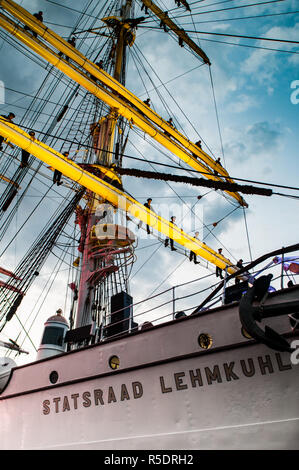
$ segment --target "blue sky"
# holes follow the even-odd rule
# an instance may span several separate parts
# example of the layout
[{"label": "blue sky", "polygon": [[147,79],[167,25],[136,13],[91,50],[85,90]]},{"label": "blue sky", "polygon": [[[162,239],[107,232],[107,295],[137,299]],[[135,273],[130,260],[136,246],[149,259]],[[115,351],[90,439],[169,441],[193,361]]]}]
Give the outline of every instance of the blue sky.
[{"label": "blue sky", "polygon": [[[148,79],[141,80],[135,66],[133,51],[129,52],[128,88],[144,99],[150,95],[152,106],[165,118],[172,116],[178,128],[194,142],[201,136],[205,150],[209,149],[216,157],[220,156],[227,169],[233,177],[293,186],[298,186],[298,117],[299,105],[291,102],[292,82],[299,79],[298,67],[299,55],[225,44],[213,40],[299,52],[297,45],[274,42],[190,34],[200,45],[210,59],[224,154],[223,158],[208,67],[200,66],[200,62],[163,31],[139,28],[135,44],[142,52],[153,68],[145,66],[155,85],[170,81],[165,88],[160,86],[158,95]],[[275,196],[269,198],[258,196],[246,196],[249,207],[246,211],[250,245],[249,249],[246,233],[243,210],[239,208],[212,230],[211,225],[233,209],[230,203],[213,190],[200,201],[198,209],[212,232],[206,239],[207,244],[217,250],[220,241],[227,257],[233,260],[241,258],[250,262],[250,249],[253,259],[266,252],[298,242],[298,200]],[[215,2],[209,0],[200,3],[190,2],[194,18],[180,19],[184,28],[204,31],[251,36],[297,40],[299,30],[298,15],[293,14],[272,16],[265,15],[296,11],[296,1],[290,0],[239,9],[203,14],[207,11],[250,4],[246,1]],[[159,292],[178,284],[211,273],[205,267],[193,265],[179,253],[173,253],[161,246],[153,256],[155,238],[139,240],[136,262],[132,272],[131,289],[135,302],[145,298],[153,292]],[[170,215],[168,207],[179,213],[182,209],[182,200],[191,205],[196,204],[196,196],[208,191],[173,183],[169,185],[125,177],[124,184],[128,191],[141,202],[152,196],[154,207],[166,217]],[[40,85],[47,71],[0,39],[1,60],[0,79],[10,88],[32,94]],[[77,18],[77,14],[46,1],[23,0],[20,4],[32,12],[43,10],[46,23],[72,25]],[[126,150],[127,154],[165,163],[172,163],[157,148],[153,148],[144,135],[134,133]],[[34,237],[33,226],[37,227],[40,213],[31,225],[25,228],[21,239],[17,239],[1,262],[10,270],[15,268],[19,254]],[[64,301],[65,289],[58,288],[66,279],[62,270],[53,285],[59,295],[56,303],[51,302],[41,308],[39,329],[33,334],[37,345],[41,334],[41,325]],[[29,100],[6,90],[6,101],[27,108]],[[32,288],[33,293],[20,314],[25,316],[35,298],[44,288],[41,284]],[[66,0],[63,4],[79,10],[88,2]],[[59,33],[67,38],[70,29],[48,24]],[[127,160],[125,165],[153,170],[150,166]],[[159,3],[162,9],[174,8],[174,0]],[[50,117],[43,115],[35,125],[42,127]],[[22,222],[20,214],[7,239]],[[231,18],[261,15],[265,17],[237,20]],[[0,106],[1,115],[8,111],[8,104]],[[169,111],[164,108],[161,97],[168,101]],[[298,194],[286,189],[277,189],[281,193]],[[199,21],[214,21],[219,19],[223,21],[199,24]],[[198,288],[208,285],[204,280]],[[53,194],[52,204],[59,195]],[[155,166],[159,172],[166,169]],[[25,110],[14,108],[21,114]],[[42,275],[48,272],[45,265]],[[35,184],[35,196],[39,185]],[[27,343],[27,349],[32,350],[31,345]],[[136,7],[136,16],[141,13]]]}]

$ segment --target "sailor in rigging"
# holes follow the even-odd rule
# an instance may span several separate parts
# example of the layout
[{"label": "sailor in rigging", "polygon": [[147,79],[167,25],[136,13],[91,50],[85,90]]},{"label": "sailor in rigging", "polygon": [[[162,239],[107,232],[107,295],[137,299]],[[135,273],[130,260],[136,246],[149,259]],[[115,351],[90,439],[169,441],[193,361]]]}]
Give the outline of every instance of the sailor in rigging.
[{"label": "sailor in rigging", "polygon": [[[144,103],[144,104],[150,108],[150,98],[148,98],[142,102]],[[140,113],[141,114],[144,116],[146,115],[141,111],[138,110]]]},{"label": "sailor in rigging", "polygon": [[[76,38],[74,36],[71,38],[67,40],[69,41],[67,41],[71,46],[76,47]],[[58,54],[58,56],[62,57],[63,55],[64,54],[60,51]],[[69,61],[69,57],[67,56],[65,56],[65,59],[68,63]],[[91,78],[95,78],[93,77],[91,76]]]},{"label": "sailor in rigging", "polygon": [[[216,267],[216,277],[221,277],[219,278],[223,279],[222,270],[222,269],[217,266]],[[219,254],[222,255],[222,248],[219,248],[218,251]]]},{"label": "sailor in rigging", "polygon": [[[103,69],[103,60],[99,60],[101,61],[95,62],[95,64],[99,69]],[[97,81],[97,78],[91,74],[90,73],[90,77],[93,81]]]},{"label": "sailor in rigging", "polygon": [[43,17],[43,13],[44,12],[40,11],[39,12],[34,14],[33,16],[38,20],[41,22],[42,22],[44,21]]},{"label": "sailor in rigging", "polygon": [[185,0],[181,0],[186,9],[186,10],[191,12],[191,9],[187,1]]},{"label": "sailor in rigging", "polygon": [[[43,23],[43,12],[41,11],[37,12],[39,13],[34,13],[33,16],[39,21]],[[30,31],[33,35],[36,39],[37,37],[37,33],[31,30],[30,29],[26,24],[24,27],[24,29]]]},{"label": "sailor in rigging", "polygon": [[[195,142],[195,145],[201,149],[202,149],[201,142],[201,140],[197,140],[199,141]],[[192,153],[192,154],[194,158],[198,158],[198,156],[196,154]]]},{"label": "sailor in rigging", "polygon": [[145,11],[145,14],[148,14],[148,7],[143,3],[141,7],[141,12],[144,8]]},{"label": "sailor in rigging", "polygon": [[[1,115],[1,117],[5,119],[5,120],[10,122],[13,123],[13,119],[15,118],[15,114],[11,112],[6,116],[7,115]],[[0,136],[0,151],[4,150],[3,149],[2,144],[4,140],[4,137],[2,136]]]},{"label": "sailor in rigging", "polygon": [[[173,118],[170,117],[168,121],[167,122],[171,127],[175,129],[175,126],[173,122]],[[170,134],[166,131],[164,131],[164,134],[168,137],[170,137]]]},{"label": "sailor in rigging", "polygon": [[[57,186],[59,186],[63,184],[61,181],[61,179],[62,173],[56,169],[54,171],[53,180],[53,184],[57,184]],[[69,151],[68,153],[67,151],[62,154],[67,158],[69,157]]]},{"label": "sailor in rigging", "polygon": [[[148,198],[147,200],[148,201],[144,203],[144,206],[149,209],[152,210],[151,204],[152,200],[152,198]],[[147,224],[146,226],[147,234],[150,234],[150,226]],[[138,229],[140,229],[142,226],[142,221],[140,221],[138,225]]]},{"label": "sailor in rigging", "polygon": [[[176,248],[174,246],[174,242],[172,238],[170,237],[169,239],[168,236],[165,240],[164,244],[166,248],[168,245],[170,240],[170,243],[171,251],[176,251]],[[172,216],[170,220],[171,224],[176,225],[175,223],[176,217],[174,216]],[[174,234],[173,233],[173,231],[170,227],[170,235]]]},{"label": "sailor in rigging", "polygon": [[[215,162],[217,164],[215,165],[220,165],[222,167],[221,161],[219,157]],[[218,173],[215,169],[214,171],[214,175],[217,176],[218,176]]]},{"label": "sailor in rigging", "polygon": [[68,43],[74,47],[76,47],[76,38],[73,36],[72,38],[68,40]]},{"label": "sailor in rigging", "polygon": [[[73,36],[70,40],[69,38],[67,42],[72,46],[75,48],[76,46],[76,38]],[[65,58],[67,62],[69,61],[69,57],[67,55]]]},{"label": "sailor in rigging", "polygon": [[[198,262],[197,260],[196,253],[192,251],[190,251],[190,255],[189,256],[190,262],[194,261],[194,264],[200,264],[199,260]],[[197,232],[199,231],[195,232],[194,237],[197,241],[198,240],[199,232]]]},{"label": "sailor in rigging", "polygon": [[[162,18],[160,22],[160,27],[162,28],[163,26],[164,31],[167,32],[168,32],[166,25],[163,20]],[[168,14],[166,10],[164,13],[165,17],[168,17]]]},{"label": "sailor in rigging", "polygon": [[[241,258],[236,264],[236,265],[239,269],[243,268],[243,261]],[[240,280],[237,276],[235,279],[235,284],[239,284],[240,282]]]},{"label": "sailor in rigging", "polygon": [[191,12],[190,6],[189,5],[187,1],[185,0],[175,0],[175,4],[179,7],[181,6],[181,3],[185,6],[186,10]]},{"label": "sailor in rigging", "polygon": [[[20,167],[23,168],[28,166],[28,162],[30,155],[31,154],[27,151],[23,149],[22,148],[21,160]],[[29,135],[33,141],[34,139],[35,141],[35,132],[30,130]]]}]

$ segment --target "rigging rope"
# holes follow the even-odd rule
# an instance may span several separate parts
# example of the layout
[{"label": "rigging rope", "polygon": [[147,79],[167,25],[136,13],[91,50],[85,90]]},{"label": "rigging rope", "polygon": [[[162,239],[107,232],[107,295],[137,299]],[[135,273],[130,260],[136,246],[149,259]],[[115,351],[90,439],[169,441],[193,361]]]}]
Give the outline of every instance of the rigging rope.
[{"label": "rigging rope", "polygon": [[[299,54],[299,52],[290,50],[279,49],[252,45],[247,44],[233,43],[225,41],[216,40],[208,39],[201,37],[201,41],[205,41],[210,42],[222,44],[231,45],[242,47],[257,49],[272,51],[277,52],[293,54]],[[148,27],[145,26],[144,28],[156,29],[160,29],[158,28],[152,27],[148,26]],[[192,37],[190,33],[190,37],[192,40]]]},{"label": "rigging rope", "polygon": [[[299,9],[294,11],[286,12],[274,13],[259,15],[246,16],[246,17],[226,18],[213,20],[197,21],[196,24],[216,23],[219,22],[227,22],[231,21],[247,19],[260,18],[270,17],[277,16],[281,16],[290,14],[294,14],[295,15],[299,13]],[[186,26],[192,23],[184,23],[183,26]]]},{"label": "rigging rope", "polygon": [[[260,5],[271,4],[281,2],[286,0],[269,0],[267,1],[250,4],[225,8],[207,11],[201,12],[193,12],[194,17],[195,15],[199,15],[208,14],[212,13],[225,11],[238,9],[243,8],[247,8],[256,6]],[[176,19],[183,18],[188,16],[190,15],[184,14],[186,15],[176,16]],[[200,7],[198,8],[202,8],[204,7]]]},{"label": "rigging rope", "polygon": [[216,116],[218,131],[220,140],[222,157],[224,162],[226,168],[226,163],[225,159],[223,142],[222,137],[220,126],[219,116],[217,107],[216,100],[214,85],[212,76],[211,67],[211,66],[208,67],[209,70],[209,74],[211,85],[213,97],[214,104]]},{"label": "rigging rope", "polygon": [[252,255],[250,243],[249,238],[249,236],[247,222],[246,217],[245,208],[243,207],[244,220],[245,224],[247,240],[248,244],[249,253],[251,262],[252,262]]}]

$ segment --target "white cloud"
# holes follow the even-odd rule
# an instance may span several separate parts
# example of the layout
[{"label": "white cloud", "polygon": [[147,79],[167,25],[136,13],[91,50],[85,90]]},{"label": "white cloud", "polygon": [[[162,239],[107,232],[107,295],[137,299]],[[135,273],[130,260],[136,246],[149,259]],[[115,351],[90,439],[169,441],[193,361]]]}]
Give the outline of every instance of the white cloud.
[{"label": "white cloud", "polygon": [[244,112],[253,107],[257,107],[258,105],[257,99],[254,96],[243,93],[239,94],[241,95],[235,97],[235,100],[230,103],[227,109],[229,111],[235,113],[240,113]]},{"label": "white cloud", "polygon": [[247,126],[243,129],[239,128],[230,129],[226,134],[230,136],[229,140],[228,137],[225,144],[225,154],[230,156],[231,159],[242,161],[248,160],[254,158],[260,158],[262,154],[264,158],[268,158],[273,159],[273,151],[277,152],[283,145],[281,141],[283,134],[283,130],[280,123],[270,123],[267,121],[262,121]]},{"label": "white cloud", "polygon": [[[298,55],[289,55],[285,53],[280,53],[268,50],[255,49],[245,61],[241,69],[244,73],[251,74],[253,79],[260,83],[267,83],[268,85],[272,83],[275,75],[278,71],[286,57],[291,64],[298,64]],[[298,39],[299,31],[299,22],[292,27],[280,27],[276,26],[269,29],[263,36],[267,38],[292,40],[296,41]],[[265,47],[284,50],[293,50],[296,45],[273,42],[259,41],[255,44],[260,47]]]}]

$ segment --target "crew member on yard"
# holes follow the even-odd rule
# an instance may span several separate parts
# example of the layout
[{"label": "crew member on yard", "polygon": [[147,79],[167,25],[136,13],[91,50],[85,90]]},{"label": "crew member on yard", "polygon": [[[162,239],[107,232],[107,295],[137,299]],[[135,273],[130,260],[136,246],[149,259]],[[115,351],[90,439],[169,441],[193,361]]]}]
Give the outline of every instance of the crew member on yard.
[{"label": "crew member on yard", "polygon": [[[5,120],[10,122],[13,123],[13,119],[15,118],[15,114],[11,112],[6,116],[7,115],[1,115],[1,117],[5,119]],[[2,136],[0,136],[0,151],[4,150],[3,149],[2,144],[4,140],[4,137]]]},{"label": "crew member on yard", "polygon": [[43,13],[44,12],[40,11],[39,12],[34,14],[33,16],[38,20],[41,22],[42,22],[44,21],[43,17]]},{"label": "crew member on yard", "polygon": [[[167,32],[168,32],[166,25],[163,20],[162,18],[160,22],[160,27],[162,28],[163,26],[164,31]],[[167,18],[168,15],[167,10],[166,12],[165,10],[164,14]]]},{"label": "crew member on yard", "polygon": [[[22,151],[20,167],[23,168],[28,166],[28,162],[30,155],[31,154],[27,151],[23,149],[22,150]],[[34,139],[35,141],[35,132],[30,130],[29,135],[33,141]]]},{"label": "crew member on yard", "polygon": [[173,118],[170,117],[168,121],[167,122],[171,127],[175,128],[175,126],[173,122]]},{"label": "crew member on yard", "polygon": [[[39,13],[34,13],[33,15],[38,21],[43,22],[43,12],[41,11],[37,12]],[[31,32],[36,39],[37,37],[37,33],[31,30],[30,29],[26,24],[24,27],[24,29]]]},{"label": "crew member on yard", "polygon": [[[171,127],[175,129],[175,126],[173,122],[173,118],[172,120],[171,116],[167,122]],[[166,131],[164,131],[164,134],[168,137],[170,137],[170,134]]]},{"label": "crew member on yard", "polygon": [[[58,185],[59,186],[63,184],[61,181],[61,179],[62,173],[56,169],[55,169],[53,177],[53,183]],[[67,158],[69,157],[69,151],[68,153],[67,151],[62,154]]]},{"label": "crew member on yard", "polygon": [[[67,41],[71,46],[76,47],[76,38],[74,36],[70,39],[67,40],[69,41]],[[66,55],[65,59],[68,63],[69,60],[69,57],[67,56]],[[60,57],[62,54],[63,53],[59,53]]]},{"label": "crew member on yard", "polygon": [[[195,142],[195,145],[201,149],[202,149],[201,142],[201,140],[197,140],[199,141]],[[198,158],[198,156],[196,154],[192,153],[192,154],[194,158]]]},{"label": "crew member on yard", "polygon": [[[176,248],[174,248],[174,242],[172,238],[168,238],[168,236],[165,240],[164,244],[166,248],[168,245],[170,240],[171,251],[176,251]],[[173,225],[177,225],[175,223],[176,217],[174,216],[172,216],[170,220],[170,221]],[[170,228],[170,235],[172,235],[172,231]]]},{"label": "crew member on yard", "polygon": [[68,43],[74,47],[76,47],[76,38],[73,36],[72,38],[68,40]]},{"label": "crew member on yard", "polygon": [[144,2],[141,7],[141,12],[144,8],[145,12],[145,14],[148,14],[148,8],[149,7],[145,6]]},{"label": "crew member on yard", "polygon": [[[239,269],[243,268],[243,261],[241,258],[237,263],[236,265]],[[240,280],[237,276],[235,279],[235,284],[239,284],[240,282]]]},{"label": "crew member on yard", "polygon": [[[152,198],[148,198],[147,200],[148,201],[144,203],[144,206],[149,209],[152,210],[151,206]],[[150,234],[150,226],[147,224],[146,226],[147,234]],[[138,225],[138,229],[140,229],[142,226],[142,221],[140,221]]]},{"label": "crew member on yard", "polygon": [[[197,260],[196,253],[192,251],[190,251],[190,255],[189,256],[190,262],[194,261],[194,264],[200,264],[199,260],[198,262]],[[197,231],[196,233],[195,231],[194,238],[198,240],[199,232]]]},{"label": "crew member on yard", "polygon": [[[222,270],[222,269],[217,266],[216,269],[216,277],[221,277],[219,278],[223,279]],[[218,251],[219,254],[222,255],[222,248],[219,248]]]}]

